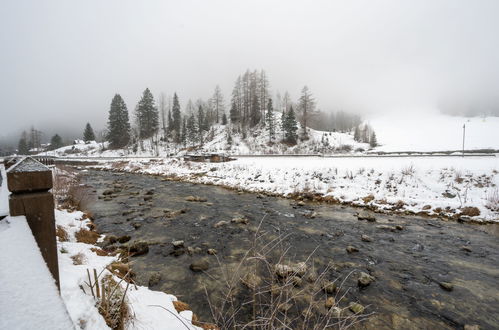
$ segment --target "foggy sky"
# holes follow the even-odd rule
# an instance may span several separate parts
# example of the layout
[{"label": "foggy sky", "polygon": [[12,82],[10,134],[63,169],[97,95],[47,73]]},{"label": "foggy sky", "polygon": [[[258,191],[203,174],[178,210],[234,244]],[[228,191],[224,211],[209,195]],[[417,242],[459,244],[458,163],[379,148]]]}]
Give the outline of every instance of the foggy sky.
[{"label": "foggy sky", "polygon": [[367,1],[178,1],[70,0],[51,1],[1,0],[0,5],[0,133],[0,137],[33,124],[42,128],[53,124],[62,129],[81,131],[88,120],[97,129],[105,126],[111,99],[116,92],[121,94],[132,112],[144,88],[149,87],[155,96],[177,92],[184,107],[188,99],[209,98],[218,83],[221,87],[228,102],[235,78],[247,69],[265,69],[269,75],[272,92],[288,90],[295,100],[304,84],[308,85],[322,110],[377,111],[417,111],[451,105],[456,108],[474,106],[497,108],[499,101],[499,1],[417,0]]}]

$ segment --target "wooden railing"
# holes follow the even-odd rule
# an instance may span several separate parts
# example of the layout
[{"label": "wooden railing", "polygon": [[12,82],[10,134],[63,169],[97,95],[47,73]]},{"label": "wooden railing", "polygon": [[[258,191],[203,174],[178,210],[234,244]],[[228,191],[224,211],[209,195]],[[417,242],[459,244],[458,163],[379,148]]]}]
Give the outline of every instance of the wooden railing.
[{"label": "wooden railing", "polygon": [[[54,209],[54,199],[50,190],[53,185],[51,169],[32,157],[25,157],[20,159],[5,159],[4,164],[6,169],[6,177],[8,189],[11,193],[9,197],[9,212],[11,216],[25,216],[28,224],[37,243],[43,257],[59,289],[59,275],[57,253],[56,233]],[[1,184],[4,186],[5,182]]]}]

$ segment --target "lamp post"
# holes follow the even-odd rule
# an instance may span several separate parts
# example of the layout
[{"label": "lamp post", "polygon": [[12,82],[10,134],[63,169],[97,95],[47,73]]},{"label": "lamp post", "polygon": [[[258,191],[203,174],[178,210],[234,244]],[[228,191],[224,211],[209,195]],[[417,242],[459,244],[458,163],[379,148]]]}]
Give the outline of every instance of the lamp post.
[{"label": "lamp post", "polygon": [[462,151],[462,155],[464,158],[464,152],[465,148],[464,150],[465,144],[465,124],[463,124],[463,138]]}]

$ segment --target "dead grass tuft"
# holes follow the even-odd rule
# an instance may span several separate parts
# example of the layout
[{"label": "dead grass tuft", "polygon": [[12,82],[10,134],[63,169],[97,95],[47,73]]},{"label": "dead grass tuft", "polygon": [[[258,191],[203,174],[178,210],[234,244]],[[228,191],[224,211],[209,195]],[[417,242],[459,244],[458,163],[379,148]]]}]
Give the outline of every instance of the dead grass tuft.
[{"label": "dead grass tuft", "polygon": [[108,256],[109,254],[109,253],[99,248],[91,248],[90,250],[95,253],[99,256]]},{"label": "dead grass tuft", "polygon": [[172,301],[174,307],[177,311],[179,313],[183,311],[190,310],[191,310],[190,306],[188,304],[181,301]]},{"label": "dead grass tuft", "polygon": [[83,228],[76,232],[75,235],[77,242],[78,242],[95,245],[100,235],[97,232],[93,231],[91,231]]},{"label": "dead grass tuft", "polygon": [[481,215],[480,214],[480,210],[476,207],[465,207],[460,209],[461,211],[461,215],[472,217]]},{"label": "dead grass tuft", "polygon": [[61,242],[65,242],[69,240],[69,236],[66,230],[61,225],[57,225],[56,230],[56,235],[58,238],[60,243]]}]

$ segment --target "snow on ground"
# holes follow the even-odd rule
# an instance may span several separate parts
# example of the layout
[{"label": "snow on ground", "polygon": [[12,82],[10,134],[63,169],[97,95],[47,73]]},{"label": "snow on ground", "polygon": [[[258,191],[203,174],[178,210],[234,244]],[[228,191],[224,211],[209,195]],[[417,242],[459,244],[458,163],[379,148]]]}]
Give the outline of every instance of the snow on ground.
[{"label": "snow on ground", "polygon": [[[96,269],[99,274],[104,269],[103,275],[111,273],[105,269],[107,265],[116,260],[117,257],[99,256],[91,250],[95,245],[76,242],[75,235],[82,228],[86,228],[90,220],[85,220],[82,211],[69,212],[65,210],[56,210],[56,224],[63,227],[68,234],[69,240],[64,242],[58,241],[58,250],[61,290],[61,295],[76,328],[89,329],[109,329],[103,318],[98,312],[95,299],[91,295],[88,285],[87,269],[91,270]],[[199,329],[191,324],[192,312],[186,311],[178,314],[172,303],[177,297],[160,292],[153,292],[146,287],[136,286],[130,286],[127,293],[127,297],[133,318],[128,322],[127,329],[169,329],[173,330],[184,329]],[[82,253],[83,265],[74,265],[71,257]],[[124,290],[125,284],[121,283]],[[81,288],[85,288],[86,294]],[[118,283],[120,280],[115,278]]]},{"label": "snow on ground", "polygon": [[[107,169],[115,169],[140,173],[158,174],[176,177],[192,182],[222,185],[257,192],[268,192],[283,195],[303,194],[307,192],[316,193],[347,203],[375,206],[380,209],[417,212],[424,211],[430,214],[444,214],[450,216],[461,213],[460,208],[476,206],[480,211],[480,215],[474,219],[499,221],[499,212],[497,202],[491,202],[498,192],[499,182],[499,158],[495,157],[354,157],[347,158],[325,157],[285,157],[241,157],[235,161],[224,163],[200,163],[188,162],[176,159],[154,160],[139,159],[104,163],[96,167]],[[370,201],[362,199],[369,195],[374,198]],[[398,201],[404,201],[403,206]]]},{"label": "snow on ground", "polygon": [[41,253],[24,216],[7,217],[0,221],[0,329],[23,329],[27,330],[34,329],[72,329],[73,325],[63,302],[60,297],[54,280],[42,257]]},{"label": "snow on ground", "polygon": [[422,112],[416,115],[412,115],[404,113],[403,115],[392,114],[373,118],[367,121],[373,127],[376,133],[378,142],[381,146],[376,148],[376,150],[389,152],[394,151],[435,151],[458,150],[462,150],[463,132],[463,125],[466,124],[465,149],[469,150],[474,149],[499,149],[499,117],[473,117],[469,118]]}]

